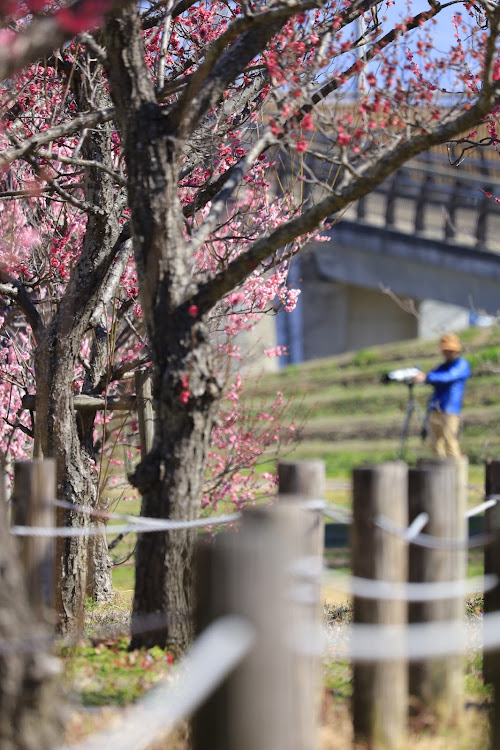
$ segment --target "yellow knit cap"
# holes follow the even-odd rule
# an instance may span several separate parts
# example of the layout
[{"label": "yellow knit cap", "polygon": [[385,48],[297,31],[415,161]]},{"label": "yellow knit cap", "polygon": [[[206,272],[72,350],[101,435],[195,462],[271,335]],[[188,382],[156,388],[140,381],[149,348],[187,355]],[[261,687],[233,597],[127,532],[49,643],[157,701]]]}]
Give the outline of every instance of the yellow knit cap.
[{"label": "yellow knit cap", "polygon": [[441,337],[440,342],[440,347],[442,351],[447,351],[460,352],[462,349],[462,345],[458,336],[453,333],[445,334]]}]

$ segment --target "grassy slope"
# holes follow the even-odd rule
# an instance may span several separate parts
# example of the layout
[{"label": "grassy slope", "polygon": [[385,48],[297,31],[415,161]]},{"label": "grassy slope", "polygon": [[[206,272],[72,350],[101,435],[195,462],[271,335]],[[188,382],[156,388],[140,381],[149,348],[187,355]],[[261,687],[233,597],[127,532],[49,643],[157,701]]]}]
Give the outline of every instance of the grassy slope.
[{"label": "grassy slope", "polygon": [[[416,365],[425,370],[435,366],[440,359],[436,340],[401,342],[286,367],[279,373],[263,377],[256,386],[253,396],[253,403],[280,390],[291,400],[292,410],[298,421],[303,423],[299,431],[301,440],[293,446],[288,458],[321,458],[326,460],[328,477],[348,476],[353,466],[366,461],[377,461],[396,458],[400,444],[400,437],[409,395],[407,386],[399,383],[380,384],[381,375],[390,370]],[[465,347],[465,354],[471,363],[473,374],[467,386],[461,442],[462,449],[469,457],[471,465],[481,465],[485,459],[500,456],[500,426],[497,421],[500,414],[500,326],[466,330],[462,336]],[[412,417],[410,438],[405,457],[410,464],[430,451],[428,443],[422,444],[419,435],[419,419],[416,413]],[[429,386],[417,386],[414,397],[423,412],[431,390]]]}]

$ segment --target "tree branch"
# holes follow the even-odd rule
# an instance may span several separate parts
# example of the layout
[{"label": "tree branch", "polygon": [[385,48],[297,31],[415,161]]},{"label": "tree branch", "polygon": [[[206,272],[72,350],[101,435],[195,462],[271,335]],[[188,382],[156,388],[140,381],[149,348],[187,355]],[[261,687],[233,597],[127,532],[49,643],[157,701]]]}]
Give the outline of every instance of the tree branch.
[{"label": "tree branch", "polygon": [[[316,230],[324,220],[370,192],[407,161],[418,154],[434,146],[451,140],[475,125],[490,112],[500,96],[500,91],[491,80],[491,66],[498,30],[496,27],[490,38],[486,55],[483,89],[477,101],[468,111],[428,133],[419,134],[388,149],[385,154],[378,154],[375,161],[360,169],[357,177],[352,176],[333,193],[296,217],[284,223],[274,230],[263,234],[249,249],[211,279],[199,285],[198,292],[190,298],[190,302],[196,304],[202,313],[206,312],[218,302],[221,298],[244,280],[250,271],[272,254],[300,236]],[[497,28],[499,12],[497,12],[495,25]]]},{"label": "tree branch", "polygon": [[51,151],[40,150],[37,154],[38,158],[49,160],[57,161],[61,163],[74,166],[91,167],[95,169],[99,169],[107,173],[118,184],[122,187],[126,186],[126,179],[115,171],[109,168],[105,165],[96,161],[68,157],[52,153]]},{"label": "tree branch", "polygon": [[[227,86],[238,77],[257,54],[263,51],[269,42],[293,15],[310,10],[314,10],[323,4],[317,0],[292,1],[258,15],[248,14],[233,21],[225,32],[218,37],[205,51],[205,59],[191,77],[189,82],[172,111],[172,122],[191,133],[195,123],[220,101]],[[360,0],[352,3],[343,14],[341,26],[346,26],[366,11],[379,4],[379,0]]]},{"label": "tree branch", "polygon": [[15,303],[25,316],[31,327],[35,336],[44,328],[42,319],[22,282],[13,278],[4,270],[0,269],[0,294],[8,298]]},{"label": "tree branch", "polygon": [[197,251],[216,227],[218,219],[227,208],[227,204],[233,196],[234,192],[239,185],[243,177],[255,162],[259,155],[276,142],[276,140],[269,131],[263,138],[259,139],[239,162],[237,166],[232,172],[231,176],[227,179],[223,189],[213,202],[209,213],[198,230],[194,235],[188,245],[189,252],[193,254]]},{"label": "tree branch", "polygon": [[6,166],[20,158],[24,158],[42,145],[46,145],[58,139],[75,133],[86,128],[94,127],[99,124],[107,122],[113,119],[115,109],[110,107],[105,109],[78,116],[66,123],[61,124],[33,136],[14,148],[0,151],[0,168]]},{"label": "tree branch", "polygon": [[[98,26],[100,19],[96,15],[95,4],[85,0],[77,0],[51,15],[37,17],[24,29],[14,34],[11,43],[4,41],[0,49],[0,81],[9,78],[23,68],[58,49],[75,36],[74,23],[79,21],[85,24],[88,17],[88,26]],[[114,0],[109,5],[108,12],[113,12],[131,0]]]},{"label": "tree branch", "polygon": [[[115,293],[132,251],[132,244],[130,238],[125,241],[120,243],[119,249],[114,257],[114,261],[109,267],[106,280],[102,285],[98,302],[89,320],[89,327],[93,327],[99,324],[101,316],[105,314],[107,305],[108,305]],[[123,235],[120,238],[121,241]]]}]

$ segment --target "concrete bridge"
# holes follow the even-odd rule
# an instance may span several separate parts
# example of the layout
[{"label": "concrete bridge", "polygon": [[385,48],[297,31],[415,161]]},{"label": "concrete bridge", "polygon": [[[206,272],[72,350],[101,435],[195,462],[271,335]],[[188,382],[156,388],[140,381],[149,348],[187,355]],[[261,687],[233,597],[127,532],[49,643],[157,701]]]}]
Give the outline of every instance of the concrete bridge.
[{"label": "concrete bridge", "polygon": [[375,344],[416,337],[433,337],[445,330],[459,330],[485,314],[496,317],[500,312],[500,201],[500,160],[486,162],[483,151],[454,168],[443,154],[434,152],[412,161],[361,201],[351,207],[327,233],[329,242],[312,244],[307,252],[291,266],[291,280],[302,288],[301,301],[295,313],[279,317],[278,339],[289,346],[289,362],[334,354]]}]

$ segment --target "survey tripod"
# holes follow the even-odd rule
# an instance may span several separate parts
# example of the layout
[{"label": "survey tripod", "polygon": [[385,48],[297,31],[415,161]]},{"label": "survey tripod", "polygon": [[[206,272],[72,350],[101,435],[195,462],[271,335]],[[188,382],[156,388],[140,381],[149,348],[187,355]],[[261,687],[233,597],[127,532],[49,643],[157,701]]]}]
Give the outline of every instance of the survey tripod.
[{"label": "survey tripod", "polygon": [[409,431],[412,416],[415,412],[421,424],[420,434],[423,441],[426,438],[428,429],[427,424],[427,413],[423,412],[420,406],[414,397],[414,382],[407,382],[408,390],[408,400],[406,409],[406,413],[401,433],[399,451],[397,456],[399,460],[403,459]]}]

